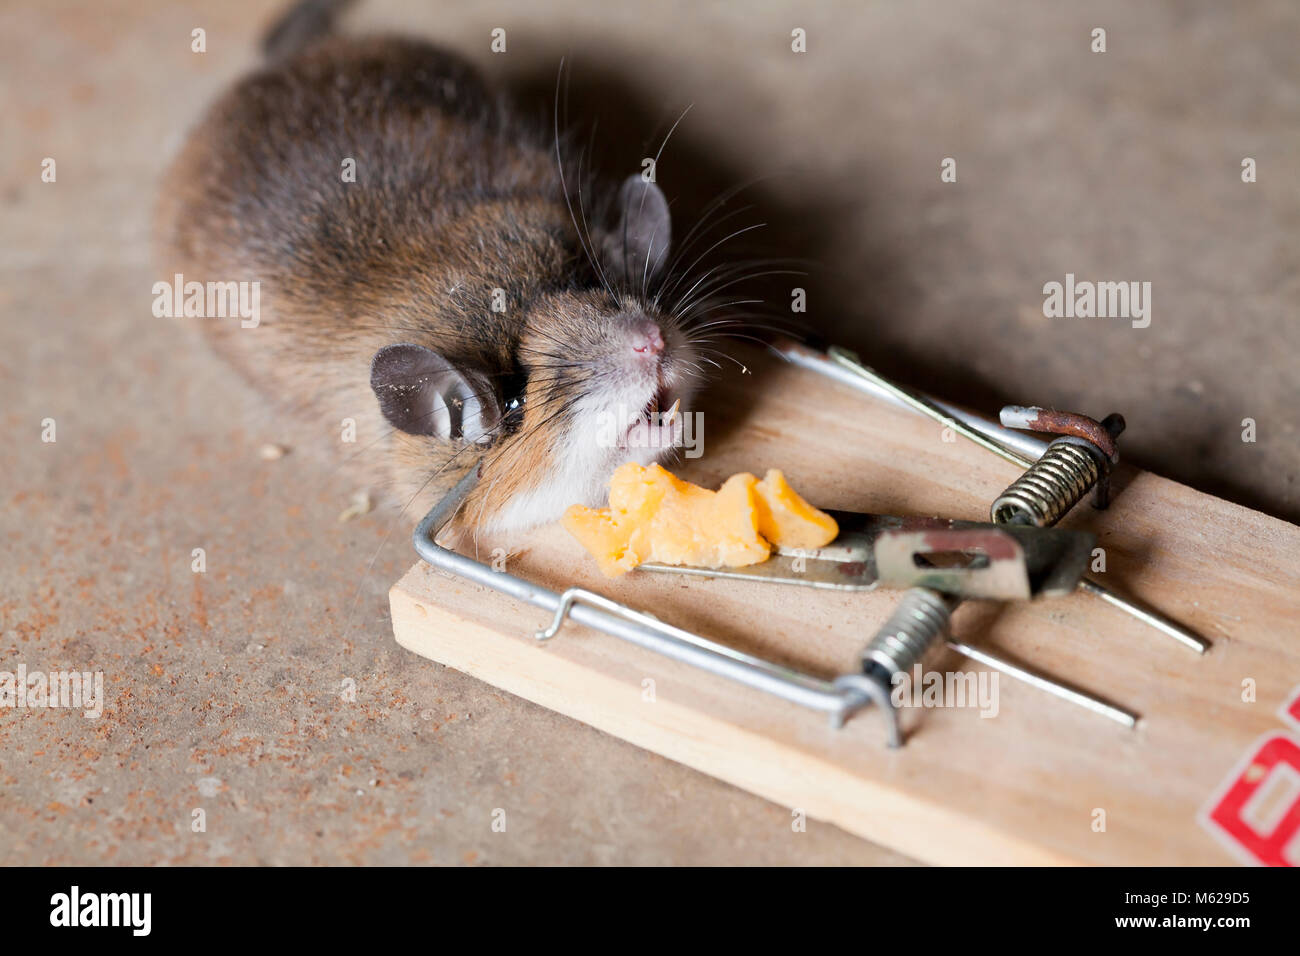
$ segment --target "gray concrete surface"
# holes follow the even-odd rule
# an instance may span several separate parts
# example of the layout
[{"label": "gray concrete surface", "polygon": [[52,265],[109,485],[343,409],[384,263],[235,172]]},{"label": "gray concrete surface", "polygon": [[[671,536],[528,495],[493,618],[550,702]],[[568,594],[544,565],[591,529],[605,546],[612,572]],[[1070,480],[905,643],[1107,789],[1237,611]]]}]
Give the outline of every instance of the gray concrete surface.
[{"label": "gray concrete surface", "polygon": [[[108,704],[98,721],[60,710],[0,710],[0,860],[9,863],[902,863],[898,856],[815,823],[793,834],[788,812],[401,651],[392,641],[384,594],[411,561],[405,521],[384,510],[345,524],[336,519],[355,487],[315,441],[288,428],[180,326],[153,318],[148,226],[155,180],[186,126],[224,85],[254,63],[254,40],[279,1],[21,3],[0,9],[0,461],[0,670],[102,670]],[[717,4],[475,3],[374,0],[350,20],[438,37],[526,92],[542,96],[563,53],[574,54],[574,103],[601,112],[602,146],[629,168],[688,102],[696,104],[665,153],[660,182],[688,210],[712,189],[771,173],[756,195],[778,252],[815,258],[824,266],[809,282],[811,322],[858,346],[881,368],[947,397],[987,407],[1007,399],[1129,415],[1128,456],[1161,473],[1286,518],[1300,518],[1296,416],[1300,137],[1299,12],[1293,3],[971,3]],[[1043,318],[1041,287],[1066,275],[1153,282],[1152,324]],[[508,54],[488,54],[488,30],[508,28]],[[809,53],[789,53],[790,29],[808,29]],[[1092,27],[1108,29],[1108,53],[1088,52]],[[293,446],[278,462],[258,457],[267,441]],[[1240,182],[1242,157],[1257,159],[1259,182]],[[958,182],[939,182],[940,160],[957,159]],[[207,29],[208,53],[190,53],[192,28]],[[57,183],[40,182],[42,158],[57,159]],[[1242,418],[1257,420],[1258,442],[1240,441]],[[206,549],[207,572],[191,572],[191,549]],[[491,832],[493,809],[507,810],[507,833]],[[57,442],[40,441],[45,418],[56,420]],[[191,832],[194,810],[205,811],[206,833]]]}]

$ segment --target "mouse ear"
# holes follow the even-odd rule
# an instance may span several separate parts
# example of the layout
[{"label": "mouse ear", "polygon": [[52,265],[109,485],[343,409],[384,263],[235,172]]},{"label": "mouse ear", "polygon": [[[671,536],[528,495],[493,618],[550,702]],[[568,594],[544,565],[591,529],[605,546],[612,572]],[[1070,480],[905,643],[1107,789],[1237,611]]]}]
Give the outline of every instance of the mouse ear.
[{"label": "mouse ear", "polygon": [[384,418],[397,429],[413,435],[426,435],[445,440],[486,441],[500,417],[497,401],[484,377],[452,363],[435,351],[413,344],[394,344],[380,349],[372,359],[370,381]]},{"label": "mouse ear", "polygon": [[619,191],[617,221],[604,239],[606,267],[627,281],[639,283],[643,277],[655,275],[665,264],[671,239],[671,220],[667,201],[657,183],[646,181],[641,174],[633,174],[624,181]]}]

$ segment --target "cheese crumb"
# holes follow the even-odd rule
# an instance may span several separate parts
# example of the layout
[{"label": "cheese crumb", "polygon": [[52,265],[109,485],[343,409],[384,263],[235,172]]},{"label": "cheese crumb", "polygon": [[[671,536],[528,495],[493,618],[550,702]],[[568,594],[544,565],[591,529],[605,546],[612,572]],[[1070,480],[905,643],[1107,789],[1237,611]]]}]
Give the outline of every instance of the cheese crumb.
[{"label": "cheese crumb", "polygon": [[563,526],[592,554],[605,576],[616,577],[646,562],[715,568],[751,565],[768,559],[773,547],[818,548],[832,541],[839,532],[835,521],[796,494],[779,470],[769,470],[762,481],[747,472],[731,476],[716,492],[678,479],[660,466],[629,463],[620,467],[611,478],[608,508],[594,509],[579,505],[570,506],[563,518]]}]

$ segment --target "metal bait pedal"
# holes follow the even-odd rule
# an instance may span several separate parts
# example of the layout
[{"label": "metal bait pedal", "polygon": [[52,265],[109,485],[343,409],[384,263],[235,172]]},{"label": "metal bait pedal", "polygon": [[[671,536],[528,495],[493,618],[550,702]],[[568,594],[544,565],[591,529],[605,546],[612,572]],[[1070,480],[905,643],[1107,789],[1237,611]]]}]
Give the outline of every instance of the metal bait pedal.
[{"label": "metal bait pedal", "polygon": [[941,518],[889,516],[831,510],[840,532],[832,543],[817,549],[776,548],[768,560],[747,566],[718,568],[642,563],[637,570],[725,579],[757,581],[832,590],[869,591],[881,586],[896,588],[927,587],[957,596],[997,600],[1026,600],[1042,595],[1057,596],[1073,592],[1085,572],[1096,538],[1085,532],[998,525]]}]

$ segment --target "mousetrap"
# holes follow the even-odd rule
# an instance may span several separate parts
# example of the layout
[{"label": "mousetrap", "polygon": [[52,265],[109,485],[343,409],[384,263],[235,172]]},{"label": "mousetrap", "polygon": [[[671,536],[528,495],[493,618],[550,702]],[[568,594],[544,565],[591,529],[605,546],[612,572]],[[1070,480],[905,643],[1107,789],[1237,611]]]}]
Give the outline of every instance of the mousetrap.
[{"label": "mousetrap", "polygon": [[[391,592],[395,634],[401,645],[696,768],[925,860],[940,862],[1171,862],[1225,862],[1226,856],[1196,819],[1198,807],[1238,757],[1232,746],[1267,724],[1266,707],[1245,707],[1237,685],[1253,660],[1262,698],[1286,693],[1285,672],[1300,681],[1300,658],[1280,642],[1288,595],[1300,586],[1298,529],[1116,464],[1117,415],[1100,422],[1036,409],[1008,408],[998,425],[883,380],[841,350],[822,353],[785,342],[780,361],[754,356],[755,376],[723,389],[710,408],[709,476],[768,465],[788,471],[815,505],[844,504],[837,541],[812,554],[779,553],[763,564],[720,570],[649,566],[609,582],[560,527],[547,527],[499,549],[480,542],[483,559],[441,547],[433,539],[473,487],[473,471],[422,520],[413,537],[421,560]],[[959,707],[915,708],[889,694],[895,675],[916,673],[923,661],[935,671],[974,668],[1007,677],[996,720]],[[1290,557],[1248,581],[1224,569],[1248,567],[1238,528],[1252,525],[1256,541],[1290,542]],[[1206,655],[1207,641],[1153,608],[1172,608],[1225,645]],[[1089,830],[1089,812],[1113,805],[1108,839]],[[1107,505],[1112,483],[1124,489],[1107,511],[1079,505],[1086,495]],[[1290,668],[1267,665],[1280,652]]]}]

